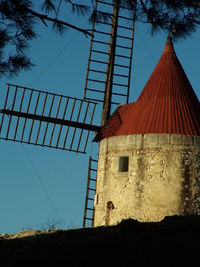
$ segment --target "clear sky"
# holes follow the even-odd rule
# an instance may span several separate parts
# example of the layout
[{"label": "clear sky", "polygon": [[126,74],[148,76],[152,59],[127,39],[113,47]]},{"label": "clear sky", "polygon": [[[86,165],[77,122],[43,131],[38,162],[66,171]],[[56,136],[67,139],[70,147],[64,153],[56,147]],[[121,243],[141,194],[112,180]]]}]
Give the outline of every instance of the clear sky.
[{"label": "clear sky", "polygon": [[[88,158],[91,150],[96,148],[90,142],[85,156],[65,151],[60,151],[28,145],[4,141],[0,140],[0,213],[1,217],[0,224],[0,232],[14,233],[23,229],[38,228],[48,228],[49,224],[54,224],[59,228],[64,228],[81,227],[82,225],[86,188],[86,183],[88,168]],[[90,38],[86,38],[83,34],[69,29],[61,38],[44,25],[38,24],[38,31],[40,36],[35,40],[31,42],[31,46],[28,52],[35,66],[30,71],[22,72],[15,78],[10,79],[6,78],[1,78],[0,85],[0,91],[5,90],[7,81],[8,82],[56,93],[82,98],[83,96],[90,42]],[[162,53],[166,40],[166,34],[161,32],[152,37],[147,26],[136,23],[135,39],[134,46],[130,102],[135,101],[143,88]],[[189,79],[199,99],[200,96],[199,85],[200,66],[199,68],[200,54],[199,46],[200,42],[200,31],[198,31],[184,40],[180,40],[174,44],[176,52]],[[71,18],[71,21],[83,26],[88,27],[87,23],[85,19],[76,19]],[[0,98],[0,109],[3,104]]]}]

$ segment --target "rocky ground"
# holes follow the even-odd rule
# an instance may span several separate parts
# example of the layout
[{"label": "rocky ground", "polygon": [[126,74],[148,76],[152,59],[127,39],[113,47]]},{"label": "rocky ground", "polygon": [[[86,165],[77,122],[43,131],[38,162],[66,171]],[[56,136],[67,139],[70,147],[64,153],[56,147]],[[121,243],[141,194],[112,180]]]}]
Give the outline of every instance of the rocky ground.
[{"label": "rocky ground", "polygon": [[33,230],[29,231],[23,231],[15,235],[8,235],[4,234],[0,236],[0,267],[23,266],[83,266],[130,266],[179,266],[183,264],[191,267],[195,266],[199,266],[200,242],[200,216],[188,216],[186,217],[172,216],[158,223],[142,223],[132,220],[126,220],[115,226],[66,230],[55,230],[42,232]]}]

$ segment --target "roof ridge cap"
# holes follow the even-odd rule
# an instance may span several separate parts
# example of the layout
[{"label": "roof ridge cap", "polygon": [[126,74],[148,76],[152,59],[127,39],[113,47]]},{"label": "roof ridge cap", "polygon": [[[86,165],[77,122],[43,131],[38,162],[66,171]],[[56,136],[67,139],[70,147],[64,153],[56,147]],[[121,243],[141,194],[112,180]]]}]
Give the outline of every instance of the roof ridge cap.
[{"label": "roof ridge cap", "polygon": [[166,45],[172,45],[173,47],[173,43],[172,38],[170,32],[169,35],[167,37]]}]

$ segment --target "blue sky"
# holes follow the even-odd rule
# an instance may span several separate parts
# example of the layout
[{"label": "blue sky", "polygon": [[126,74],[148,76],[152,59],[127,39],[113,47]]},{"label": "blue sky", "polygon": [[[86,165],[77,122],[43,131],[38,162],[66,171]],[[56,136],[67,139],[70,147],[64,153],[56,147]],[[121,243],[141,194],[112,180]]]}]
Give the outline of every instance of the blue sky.
[{"label": "blue sky", "polygon": [[[86,155],[80,155],[64,151],[60,151],[20,144],[11,142],[7,142],[0,140],[0,159],[1,173],[0,178],[0,210],[1,217],[0,226],[0,233],[4,232],[13,233],[17,232],[23,229],[48,227],[49,224],[55,224],[60,228],[64,228],[81,227],[83,216],[86,187],[86,182],[88,167],[88,158],[91,150],[95,150],[95,145],[89,144]],[[15,78],[10,79],[6,78],[2,78],[0,82],[0,91],[5,90],[7,81],[8,82],[56,93],[82,98],[84,89],[89,50],[90,40],[80,33],[69,29],[62,38],[43,25],[38,24],[40,37],[33,41],[28,52],[35,66],[30,71],[22,72]],[[162,53],[166,40],[166,34],[161,32],[152,37],[146,25],[136,23],[135,40],[134,44],[133,61],[130,102],[135,101],[148,79]],[[189,79],[198,97],[200,97],[199,84],[200,66],[199,68],[200,54],[199,48],[200,40],[200,31],[198,31],[191,36],[174,44],[176,52]],[[85,19],[74,21],[88,27],[87,23]],[[0,98],[0,108],[3,104]]]}]

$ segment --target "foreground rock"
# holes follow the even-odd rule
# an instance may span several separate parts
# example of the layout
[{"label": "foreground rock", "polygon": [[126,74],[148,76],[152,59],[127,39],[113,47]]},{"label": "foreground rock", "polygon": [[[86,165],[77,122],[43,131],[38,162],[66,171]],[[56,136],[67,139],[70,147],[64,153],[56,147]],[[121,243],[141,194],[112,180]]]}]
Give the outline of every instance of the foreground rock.
[{"label": "foreground rock", "polygon": [[174,216],[165,218],[162,222],[156,223],[142,223],[132,220],[126,220],[115,226],[79,229],[75,230],[59,230],[47,232],[31,231],[29,235],[27,234],[16,237],[10,236],[0,238],[0,267],[7,266],[97,266],[157,266],[167,266],[185,264],[189,266],[199,266],[194,262],[198,261],[200,236],[200,216],[192,216],[182,217]]}]

